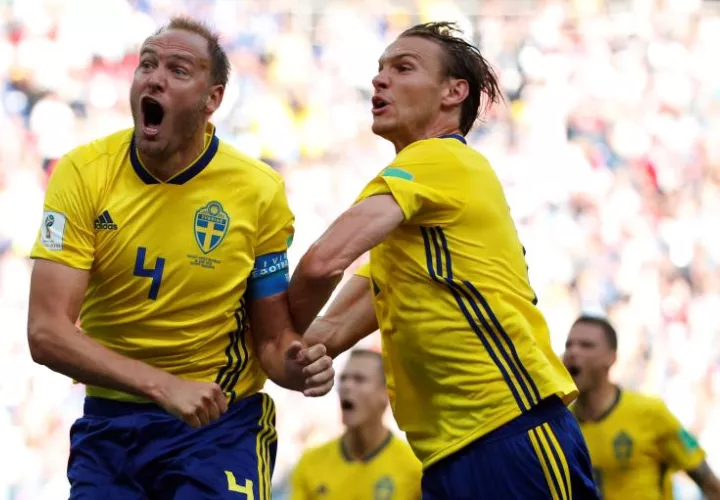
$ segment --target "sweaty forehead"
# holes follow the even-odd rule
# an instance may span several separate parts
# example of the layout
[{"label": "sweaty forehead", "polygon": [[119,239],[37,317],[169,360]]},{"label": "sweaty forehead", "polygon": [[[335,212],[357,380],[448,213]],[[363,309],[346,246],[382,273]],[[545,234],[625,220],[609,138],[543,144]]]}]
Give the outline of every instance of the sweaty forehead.
[{"label": "sweaty forehead", "polygon": [[195,60],[199,63],[204,63],[209,60],[208,45],[207,40],[198,34],[182,30],[167,30],[157,35],[149,37],[142,46],[141,52],[152,51],[162,56],[179,56]]},{"label": "sweaty forehead", "polygon": [[380,62],[398,59],[402,57],[410,57],[426,63],[433,62],[439,62],[438,56],[440,55],[441,48],[433,41],[421,37],[413,36],[407,36],[399,38],[388,46],[380,58]]}]

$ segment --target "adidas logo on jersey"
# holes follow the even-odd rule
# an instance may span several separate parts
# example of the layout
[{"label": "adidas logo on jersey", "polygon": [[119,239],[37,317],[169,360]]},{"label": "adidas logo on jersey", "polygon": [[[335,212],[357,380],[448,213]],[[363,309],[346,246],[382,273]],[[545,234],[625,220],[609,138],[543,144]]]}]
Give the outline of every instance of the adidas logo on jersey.
[{"label": "adidas logo on jersey", "polygon": [[117,224],[115,224],[111,217],[109,212],[106,209],[102,214],[98,216],[94,223],[95,230],[117,230],[118,228]]}]

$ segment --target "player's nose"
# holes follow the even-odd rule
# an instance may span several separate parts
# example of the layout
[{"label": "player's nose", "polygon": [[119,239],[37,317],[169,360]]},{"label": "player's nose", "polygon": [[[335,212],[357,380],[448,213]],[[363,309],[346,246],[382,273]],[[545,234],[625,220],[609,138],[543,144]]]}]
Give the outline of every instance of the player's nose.
[{"label": "player's nose", "polygon": [[164,91],[166,84],[167,79],[164,70],[161,68],[155,68],[148,76],[146,82],[147,85],[151,91]]},{"label": "player's nose", "polygon": [[386,71],[379,71],[372,80],[373,89],[377,90],[382,89],[386,89],[389,85],[389,78]]}]

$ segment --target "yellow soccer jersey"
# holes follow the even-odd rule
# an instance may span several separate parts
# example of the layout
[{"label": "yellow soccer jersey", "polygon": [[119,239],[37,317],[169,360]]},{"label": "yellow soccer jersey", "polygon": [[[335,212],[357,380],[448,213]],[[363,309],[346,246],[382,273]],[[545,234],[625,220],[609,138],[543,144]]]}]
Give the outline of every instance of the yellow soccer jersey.
[{"label": "yellow soccer jersey", "polygon": [[[267,166],[244,155],[218,140],[211,125],[206,133],[206,147],[194,163],[165,183],[157,180],[143,166],[133,144],[133,130],[125,130],[77,148],[61,159],[49,182],[44,205],[43,223],[31,256],[90,271],[91,277],[79,319],[84,332],[114,351],[189,379],[218,382],[231,400],[259,391],[267,378],[255,358],[247,322],[246,300],[250,294],[268,294],[287,286],[287,248],[293,233],[294,218],[288,206],[281,177]],[[134,396],[98,387],[87,387],[87,395],[134,401]]]},{"label": "yellow soccer jersey", "polygon": [[391,193],[405,214],[405,221],[385,241],[370,251],[370,269],[375,308],[381,332],[390,401],[396,420],[425,467],[458,450],[536,405],[540,400],[556,394],[569,404],[577,392],[574,382],[551,348],[548,326],[538,307],[528,279],[524,253],[501,185],[485,157],[465,145],[463,137],[456,135],[419,141],[402,150],[391,164],[366,186],[357,201],[376,195]]},{"label": "yellow soccer jersey", "polygon": [[344,449],[342,439],[336,439],[319,447],[307,451],[301,458],[292,475],[291,500],[419,500],[421,496],[421,482],[422,466],[406,443],[391,434],[382,446],[363,461],[352,460]]},{"label": "yellow soccer jersey", "polygon": [[617,401],[599,421],[579,421],[579,423],[591,455],[596,483],[604,500],[656,500],[672,498],[670,473],[681,470],[689,471],[698,467],[705,458],[705,454],[696,441],[674,416],[660,399],[628,391],[619,391]]}]

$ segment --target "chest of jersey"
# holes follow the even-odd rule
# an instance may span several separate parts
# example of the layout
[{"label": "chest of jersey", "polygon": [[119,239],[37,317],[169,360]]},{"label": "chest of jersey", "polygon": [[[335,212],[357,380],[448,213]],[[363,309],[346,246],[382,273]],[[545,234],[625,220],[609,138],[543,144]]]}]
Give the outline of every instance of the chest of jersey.
[{"label": "chest of jersey", "polygon": [[620,421],[614,418],[612,421],[596,423],[582,423],[582,431],[586,438],[594,466],[606,469],[624,470],[639,466],[645,462],[652,463],[654,459],[654,446],[655,442],[652,430],[632,425],[632,421]]},{"label": "chest of jersey", "polygon": [[141,306],[149,301],[172,308],[192,303],[196,305],[234,293],[236,302],[244,292],[245,280],[252,268],[254,257],[252,250],[256,239],[258,218],[252,190],[233,190],[210,176],[196,178],[184,185],[142,184],[130,170],[118,176],[104,191],[93,226],[95,233],[95,253],[93,267],[93,285],[103,289],[105,297],[114,296],[114,306]]},{"label": "chest of jersey", "polygon": [[349,462],[320,473],[314,478],[310,487],[314,500],[414,500],[412,493],[418,491],[418,485],[407,484],[411,479],[404,477],[397,464],[392,464],[387,459],[369,463],[357,462]]},{"label": "chest of jersey", "polygon": [[596,482],[605,499],[626,498],[660,498],[663,488],[664,473],[657,449],[658,445],[653,428],[631,418],[622,418],[622,414],[618,413],[601,422],[585,423],[581,425],[590,453]]}]

